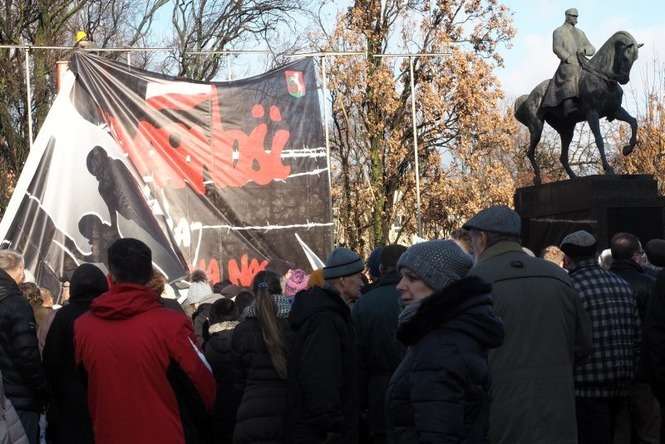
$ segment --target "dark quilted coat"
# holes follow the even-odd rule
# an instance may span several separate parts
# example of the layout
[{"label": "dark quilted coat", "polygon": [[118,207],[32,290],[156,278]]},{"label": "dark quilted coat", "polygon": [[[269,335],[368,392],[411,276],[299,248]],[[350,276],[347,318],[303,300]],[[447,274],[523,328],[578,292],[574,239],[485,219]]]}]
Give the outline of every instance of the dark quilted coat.
[{"label": "dark quilted coat", "polygon": [[[259,323],[256,318],[248,317],[235,328],[232,340],[232,346],[236,372],[234,377],[237,391],[243,394],[237,412],[234,436],[234,443],[239,444],[284,443],[284,421],[287,408],[287,399],[288,389],[287,380],[280,378],[273,366],[271,359],[263,340]],[[288,338],[288,321],[284,318],[279,320],[284,336]]]},{"label": "dark quilted coat", "polygon": [[212,368],[217,384],[217,395],[213,412],[213,436],[215,444],[224,444],[231,443],[236,419],[236,413],[239,401],[239,394],[234,383],[235,364],[232,351],[232,338],[237,322],[225,322],[225,328],[221,331],[215,332],[205,344],[205,356]]},{"label": "dark quilted coat", "polygon": [[414,316],[400,324],[397,338],[409,347],[406,356],[392,377],[387,393],[386,408],[389,436],[393,444],[444,444],[449,443],[488,444],[490,396],[490,381],[487,350],[501,345],[504,335],[503,325],[493,312],[490,293],[491,287],[477,277],[463,279],[425,299]]},{"label": "dark quilted coat", "polygon": [[21,292],[13,279],[4,271],[0,269],[0,366],[6,395],[10,400],[17,411],[31,411],[38,412],[42,410],[46,394],[46,379],[41,363],[36,332],[36,326],[32,308]]}]

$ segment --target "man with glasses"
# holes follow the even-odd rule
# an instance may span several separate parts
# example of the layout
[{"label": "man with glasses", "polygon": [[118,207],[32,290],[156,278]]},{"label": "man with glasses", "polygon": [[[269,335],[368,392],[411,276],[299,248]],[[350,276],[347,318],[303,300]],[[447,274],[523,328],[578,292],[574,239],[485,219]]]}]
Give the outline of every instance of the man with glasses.
[{"label": "man with glasses", "polygon": [[[646,255],[639,240],[635,235],[628,233],[618,233],[611,238],[611,249],[613,261],[610,271],[619,276],[629,283],[636,298],[641,322],[644,323],[647,306],[655,284],[655,280],[643,268],[646,263]],[[659,443],[659,432],[661,419],[659,405],[653,394],[648,382],[645,366],[640,362],[637,373],[636,382],[631,391],[629,401],[630,423],[627,422],[620,432],[626,434],[629,441],[631,430],[639,438],[638,443]]]}]

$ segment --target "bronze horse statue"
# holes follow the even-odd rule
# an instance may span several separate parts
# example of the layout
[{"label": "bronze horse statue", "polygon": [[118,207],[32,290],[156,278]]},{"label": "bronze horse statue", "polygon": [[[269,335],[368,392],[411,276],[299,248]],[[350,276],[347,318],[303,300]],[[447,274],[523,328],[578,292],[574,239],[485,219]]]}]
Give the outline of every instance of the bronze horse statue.
[{"label": "bronze horse statue", "polygon": [[515,117],[530,130],[530,141],[527,155],[534,170],[534,184],[541,184],[540,170],[535,157],[536,147],[541,138],[544,122],[546,122],[559,133],[561,141],[561,151],[560,160],[570,179],[576,177],[569,164],[568,155],[569,146],[572,140],[576,123],[587,121],[593,133],[600,155],[605,173],[614,174],[613,170],[607,161],[599,121],[604,116],[609,122],[615,119],[629,123],[631,127],[631,137],[628,145],[623,147],[623,154],[627,155],[632,152],[636,144],[637,120],[628,113],[622,106],[623,91],[619,84],[624,85],[629,82],[631,69],[638,56],[640,46],[629,33],[621,31],[614,34],[590,60],[586,59],[582,54],[578,54],[582,70],[579,83],[579,95],[572,111],[565,115],[561,103],[556,107],[546,108],[541,105],[550,80],[543,81],[528,95],[520,96],[515,103]]}]

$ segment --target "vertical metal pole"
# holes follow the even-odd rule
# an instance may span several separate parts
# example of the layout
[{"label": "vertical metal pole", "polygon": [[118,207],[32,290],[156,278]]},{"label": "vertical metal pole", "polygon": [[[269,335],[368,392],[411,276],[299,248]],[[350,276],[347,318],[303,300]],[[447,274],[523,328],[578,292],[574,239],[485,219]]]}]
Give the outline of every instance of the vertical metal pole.
[{"label": "vertical metal pole", "polygon": [[[322,56],[320,59],[321,63],[322,77],[323,99],[324,127],[327,166],[327,170],[329,189],[329,204],[331,220],[333,220],[332,187],[332,180],[330,154],[330,139],[329,116],[327,100],[327,94],[328,90],[327,81],[326,56]],[[334,227],[333,229],[333,235],[331,241],[331,251],[334,247]]]},{"label": "vertical metal pole", "polygon": [[26,89],[26,110],[28,122],[28,129],[29,147],[31,151],[33,147],[33,130],[32,107],[32,98],[31,83],[30,60],[30,49],[26,48],[24,53],[25,57],[25,67]]},{"label": "vertical metal pole", "polygon": [[231,55],[230,53],[226,55],[227,71],[227,78],[230,82],[231,81],[233,76],[231,62]]},{"label": "vertical metal pole", "polygon": [[127,52],[126,57],[127,64],[130,68],[132,66],[131,53],[132,52]]},{"label": "vertical metal pole", "polygon": [[414,157],[416,192],[416,206],[417,228],[417,232],[418,236],[422,236],[422,226],[421,203],[420,189],[419,164],[417,130],[416,113],[416,96],[415,91],[414,68],[413,57],[409,56],[410,79],[411,97],[412,116],[413,134]]}]

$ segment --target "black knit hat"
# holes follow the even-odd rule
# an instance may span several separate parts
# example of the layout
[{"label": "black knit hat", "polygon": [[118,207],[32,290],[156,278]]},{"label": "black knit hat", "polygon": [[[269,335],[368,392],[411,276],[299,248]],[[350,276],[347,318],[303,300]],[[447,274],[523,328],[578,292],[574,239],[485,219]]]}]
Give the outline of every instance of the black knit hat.
[{"label": "black knit hat", "polygon": [[107,279],[101,270],[95,266],[91,264],[84,263],[77,268],[72,275],[70,283],[70,301],[87,301],[95,298],[108,290],[108,283]]}]

